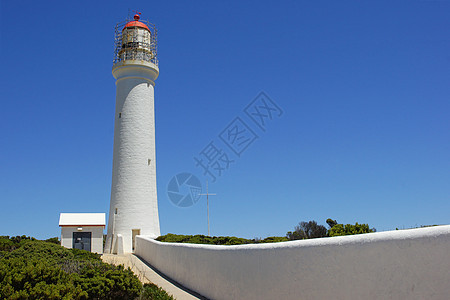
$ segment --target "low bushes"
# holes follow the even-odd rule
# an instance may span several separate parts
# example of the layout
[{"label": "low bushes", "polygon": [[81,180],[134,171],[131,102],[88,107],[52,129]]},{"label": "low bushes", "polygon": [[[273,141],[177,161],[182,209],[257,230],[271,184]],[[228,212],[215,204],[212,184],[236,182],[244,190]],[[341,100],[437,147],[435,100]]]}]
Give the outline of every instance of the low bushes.
[{"label": "low bushes", "polygon": [[361,234],[367,233],[376,232],[376,228],[369,228],[369,224],[360,224],[356,223],[355,225],[349,224],[340,224],[335,220],[330,218],[325,221],[329,227],[328,231],[325,226],[317,224],[317,222],[313,220],[308,222],[300,222],[298,226],[296,226],[294,231],[287,232],[286,236],[291,240],[296,240],[316,238],[327,237],[339,236]]},{"label": "low bushes", "polygon": [[262,240],[260,239],[249,239],[234,237],[211,237],[203,235],[184,235],[169,234],[162,236],[158,237],[156,240],[164,242],[188,243],[199,244],[225,245],[255,244],[258,243],[267,243],[288,241],[287,237],[268,237]]},{"label": "low bushes", "polygon": [[143,296],[152,294],[147,292],[148,287],[142,285],[139,280],[130,269],[125,269],[121,266],[114,266],[102,262],[98,254],[76,249],[67,249],[55,244],[54,238],[47,242],[23,236],[10,238],[3,236],[0,240],[0,299],[133,299],[140,297],[139,299],[173,299],[159,288],[155,292],[159,298]]},{"label": "low bushes", "polygon": [[366,233],[375,232],[375,229],[370,229],[368,224],[360,224],[356,223],[355,225],[349,224],[343,225],[345,224],[337,224],[333,226],[333,227],[329,229],[328,233],[330,237],[335,236],[341,236],[348,235],[361,234]]},{"label": "low bushes", "polygon": [[293,240],[297,240],[327,237],[338,236],[359,234],[375,232],[376,228],[369,228],[369,224],[339,224],[336,220],[328,219],[326,221],[329,227],[328,231],[325,226],[319,224],[315,221],[304,222],[300,222],[298,226],[295,226],[294,231],[288,231],[285,237],[268,237],[264,239],[249,239],[234,237],[211,237],[203,235],[184,235],[168,234],[157,238],[156,240],[163,242],[186,243],[201,244],[224,245],[232,245],[249,244],[266,243],[283,242]]}]

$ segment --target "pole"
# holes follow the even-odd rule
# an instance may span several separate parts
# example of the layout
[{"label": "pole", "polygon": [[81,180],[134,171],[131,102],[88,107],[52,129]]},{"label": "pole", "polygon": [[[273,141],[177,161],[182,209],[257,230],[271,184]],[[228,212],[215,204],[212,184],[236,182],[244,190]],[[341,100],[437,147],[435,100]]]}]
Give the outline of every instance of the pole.
[{"label": "pole", "polygon": [[208,231],[208,236],[210,236],[210,226],[209,209],[209,195],[217,195],[215,194],[210,194],[208,191],[208,180],[206,180],[206,194],[198,194],[201,195],[206,195],[207,199],[207,215]]},{"label": "pole", "polygon": [[208,236],[210,236],[210,226],[209,211],[209,201],[208,186],[208,180],[207,182],[207,213],[208,229]]}]

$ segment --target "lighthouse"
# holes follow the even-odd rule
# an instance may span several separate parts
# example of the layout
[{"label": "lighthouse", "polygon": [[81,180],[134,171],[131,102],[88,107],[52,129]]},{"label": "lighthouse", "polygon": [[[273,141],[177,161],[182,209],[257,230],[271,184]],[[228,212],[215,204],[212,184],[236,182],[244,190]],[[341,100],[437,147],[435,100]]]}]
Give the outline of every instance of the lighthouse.
[{"label": "lighthouse", "polygon": [[116,25],[114,58],[112,72],[116,82],[116,98],[114,130],[113,164],[111,194],[109,215],[105,253],[128,253],[134,251],[135,237],[141,235],[156,237],[160,235],[156,180],[154,97],[155,81],[159,74],[157,55],[157,32],[155,26],[141,19],[137,13],[132,21],[128,20]]}]

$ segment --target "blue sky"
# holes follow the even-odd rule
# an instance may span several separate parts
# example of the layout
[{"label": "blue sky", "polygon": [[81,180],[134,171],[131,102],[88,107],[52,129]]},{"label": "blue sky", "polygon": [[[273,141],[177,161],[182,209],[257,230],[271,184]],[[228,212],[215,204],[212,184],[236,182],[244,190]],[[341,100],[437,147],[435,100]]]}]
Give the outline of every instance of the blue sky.
[{"label": "blue sky", "polygon": [[[211,234],[249,237],[283,236],[300,221],[315,220],[323,224],[330,217],[342,223],[367,223],[381,231],[425,225],[450,223],[450,101],[450,1],[178,1],[72,1],[0,1],[2,110],[0,160],[0,235],[29,235],[41,238],[59,236],[59,212],[108,212],[111,181],[115,94],[115,82],[111,74],[115,23],[125,20],[130,10],[138,10],[158,28],[160,75],[156,82],[155,97],[158,200],[162,233],[207,234],[206,198],[186,209],[173,205],[167,195],[167,185],[173,176],[182,172],[193,173],[205,185],[206,177],[193,160],[212,140],[235,161],[209,188],[218,195],[210,198]],[[237,116],[259,136],[238,158],[220,141],[219,135]],[[265,133],[245,115],[244,109],[263,90],[284,113],[268,121]]]}]

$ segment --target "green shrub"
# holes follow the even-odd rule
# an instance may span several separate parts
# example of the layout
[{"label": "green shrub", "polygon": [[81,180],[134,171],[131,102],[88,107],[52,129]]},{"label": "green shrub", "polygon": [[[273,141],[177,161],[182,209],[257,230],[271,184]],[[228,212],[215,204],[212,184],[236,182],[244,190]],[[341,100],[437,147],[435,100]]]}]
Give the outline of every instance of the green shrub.
[{"label": "green shrub", "polygon": [[280,237],[275,236],[271,237],[268,237],[260,241],[260,243],[270,243],[283,242],[288,241],[290,240],[286,237]]},{"label": "green shrub", "polygon": [[152,300],[175,300],[175,299],[161,288],[155,285],[150,283],[151,284],[144,284],[142,291],[140,295],[137,299],[139,300],[143,300],[147,299]]},{"label": "green shrub", "polygon": [[41,241],[23,237],[0,237],[0,299],[134,299],[139,295],[143,285],[130,269],[125,269],[121,266],[114,266],[102,262],[98,254],[76,249],[67,249],[50,242]]},{"label": "green shrub", "polygon": [[245,244],[264,243],[268,243],[288,241],[287,237],[268,237],[263,240],[259,239],[248,239],[235,237],[225,236],[215,237],[211,237],[203,235],[184,235],[168,234],[163,236],[158,237],[156,240],[164,242],[187,243],[200,244],[223,245],[238,245]]},{"label": "green shrub", "polygon": [[54,238],[50,238],[44,241],[47,241],[45,242],[53,243],[59,245],[60,245],[60,242],[58,237],[52,237]]},{"label": "green shrub", "polygon": [[327,230],[323,225],[319,225],[316,221],[312,220],[313,221],[305,222],[300,222],[299,225],[295,226],[295,229],[292,233],[291,231],[287,232],[286,237],[290,240],[295,240],[308,239],[326,237],[327,235]]},{"label": "green shrub", "polygon": [[356,223],[355,225],[349,224],[344,225],[342,224],[337,224],[333,226],[333,227],[329,229],[328,233],[330,237],[337,236],[351,235],[367,233],[373,232],[376,230],[374,229],[370,229],[368,224],[360,224]]}]

